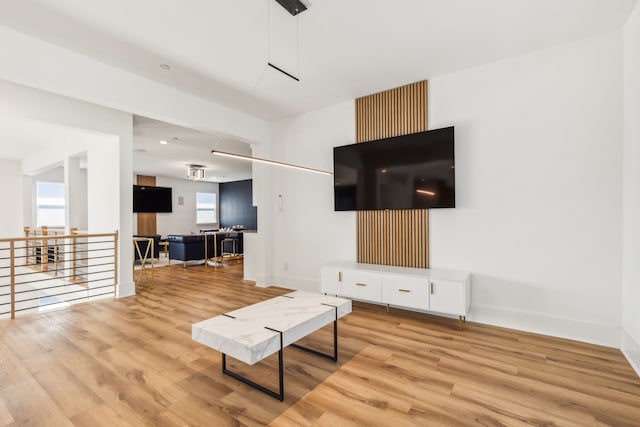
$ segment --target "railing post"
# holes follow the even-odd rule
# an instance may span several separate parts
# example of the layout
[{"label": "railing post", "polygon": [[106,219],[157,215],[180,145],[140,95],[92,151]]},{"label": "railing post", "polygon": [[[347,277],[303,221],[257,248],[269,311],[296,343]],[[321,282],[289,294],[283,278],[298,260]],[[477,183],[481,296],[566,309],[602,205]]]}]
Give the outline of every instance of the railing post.
[{"label": "railing post", "polygon": [[[41,271],[48,271],[48,240],[47,240],[43,238],[41,241],[40,257],[41,265]],[[41,228],[42,232],[42,237],[47,236],[47,226],[42,226]],[[43,252],[44,250],[44,254],[43,256]]]},{"label": "railing post", "polygon": [[118,275],[118,240],[119,234],[118,230],[115,230],[114,235],[114,299],[117,295]]},{"label": "railing post", "polygon": [[12,239],[10,242],[10,287],[11,309],[11,319],[15,319],[15,243]]},{"label": "railing post", "polygon": [[[54,245],[53,250],[54,272],[55,276],[58,276],[59,262],[58,241],[57,237],[58,233],[54,231]],[[48,254],[48,249],[47,251],[47,256]]]},{"label": "railing post", "polygon": [[[24,266],[26,266],[29,264],[29,260],[31,255],[31,245],[29,240],[25,240],[25,249]],[[24,229],[25,237],[28,238],[30,234],[30,227],[24,225]]]},{"label": "railing post", "polygon": [[71,264],[72,272],[71,277],[72,283],[75,283],[77,280],[76,274],[77,252],[76,254],[77,248],[77,237],[74,236],[77,234],[77,229],[71,229],[71,234],[75,237],[72,237],[72,245],[71,249],[72,255],[72,259]]}]

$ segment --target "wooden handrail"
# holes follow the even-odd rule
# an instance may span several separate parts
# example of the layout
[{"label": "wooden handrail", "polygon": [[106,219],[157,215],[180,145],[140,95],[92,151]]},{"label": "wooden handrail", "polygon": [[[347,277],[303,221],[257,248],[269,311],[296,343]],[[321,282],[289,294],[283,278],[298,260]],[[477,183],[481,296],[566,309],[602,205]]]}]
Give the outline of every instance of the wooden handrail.
[{"label": "wooden handrail", "polygon": [[[114,237],[117,233],[100,233],[96,234],[77,234],[61,235],[55,236],[56,239],[60,239],[69,238],[69,239],[76,238],[99,237]],[[24,237],[16,238],[1,238],[0,243],[5,243],[13,241],[26,241],[41,240],[45,237],[49,241],[53,236],[47,235],[47,236]]]}]

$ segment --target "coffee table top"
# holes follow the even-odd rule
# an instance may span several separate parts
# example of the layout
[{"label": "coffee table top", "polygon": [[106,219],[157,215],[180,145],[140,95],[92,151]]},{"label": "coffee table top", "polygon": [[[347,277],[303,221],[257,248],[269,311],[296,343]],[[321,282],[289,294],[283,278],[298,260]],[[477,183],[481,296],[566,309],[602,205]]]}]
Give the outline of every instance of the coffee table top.
[{"label": "coffee table top", "polygon": [[295,291],[205,320],[192,325],[192,336],[194,340],[251,365],[280,350],[280,333],[275,331],[282,331],[284,347],[336,320],[351,312],[351,300],[348,299],[301,291]]}]

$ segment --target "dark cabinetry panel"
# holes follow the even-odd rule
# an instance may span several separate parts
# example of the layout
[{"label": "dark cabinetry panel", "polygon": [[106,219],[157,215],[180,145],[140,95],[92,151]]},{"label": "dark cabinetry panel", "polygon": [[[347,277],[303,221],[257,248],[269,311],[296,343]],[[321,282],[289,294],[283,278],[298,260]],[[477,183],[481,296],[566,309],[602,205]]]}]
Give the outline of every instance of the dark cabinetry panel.
[{"label": "dark cabinetry panel", "polygon": [[246,229],[257,230],[257,208],[252,205],[252,180],[244,180],[235,182],[221,183],[219,186],[220,210],[220,227],[232,227],[236,225],[243,225]]}]

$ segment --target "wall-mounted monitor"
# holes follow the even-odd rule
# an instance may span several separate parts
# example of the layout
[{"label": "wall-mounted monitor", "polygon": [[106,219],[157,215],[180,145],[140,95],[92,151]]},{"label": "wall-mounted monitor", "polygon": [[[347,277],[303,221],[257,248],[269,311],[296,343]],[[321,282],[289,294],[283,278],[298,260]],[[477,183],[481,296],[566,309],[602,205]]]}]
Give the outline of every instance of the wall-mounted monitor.
[{"label": "wall-mounted monitor", "polygon": [[454,127],[439,129],[334,148],[334,202],[336,211],[363,210],[387,210],[449,208],[455,207]]},{"label": "wall-mounted monitor", "polygon": [[172,212],[172,189],[167,187],[133,185],[133,212],[143,212],[147,213],[162,212]]}]

